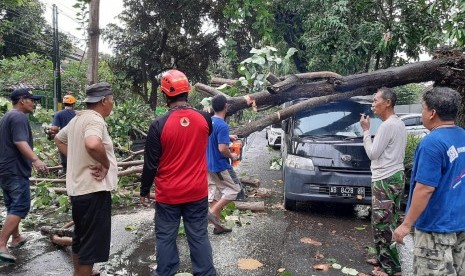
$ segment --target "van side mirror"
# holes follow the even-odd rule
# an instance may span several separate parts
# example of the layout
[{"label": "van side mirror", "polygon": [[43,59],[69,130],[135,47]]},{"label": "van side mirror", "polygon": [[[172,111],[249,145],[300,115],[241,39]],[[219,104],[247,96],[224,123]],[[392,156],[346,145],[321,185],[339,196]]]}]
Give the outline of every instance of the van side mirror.
[{"label": "van side mirror", "polygon": [[282,126],[281,126],[284,132],[287,132],[289,125],[289,119],[284,120],[282,122]]}]

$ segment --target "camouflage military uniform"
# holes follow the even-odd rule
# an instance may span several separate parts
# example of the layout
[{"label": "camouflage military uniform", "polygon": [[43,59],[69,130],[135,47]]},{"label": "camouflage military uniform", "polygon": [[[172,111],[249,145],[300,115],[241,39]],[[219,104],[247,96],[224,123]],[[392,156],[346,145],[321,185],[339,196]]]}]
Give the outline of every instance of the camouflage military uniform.
[{"label": "camouflage military uniform", "polygon": [[397,171],[394,175],[382,180],[372,182],[372,223],[374,234],[374,242],[379,262],[386,273],[390,275],[401,271],[399,256],[396,247],[392,245],[392,231],[397,227],[399,220],[399,213],[405,184],[404,173],[403,171]]},{"label": "camouflage military uniform", "polygon": [[415,229],[414,270],[415,275],[435,276],[438,275],[442,276],[463,275],[465,274],[465,232],[451,233],[428,233]]}]

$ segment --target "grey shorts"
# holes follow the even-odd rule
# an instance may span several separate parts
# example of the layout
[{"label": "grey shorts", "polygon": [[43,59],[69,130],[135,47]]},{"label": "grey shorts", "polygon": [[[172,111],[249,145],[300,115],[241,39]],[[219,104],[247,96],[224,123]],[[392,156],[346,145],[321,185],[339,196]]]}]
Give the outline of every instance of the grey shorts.
[{"label": "grey shorts", "polygon": [[209,193],[208,202],[217,201],[222,198],[228,200],[236,200],[237,196],[241,189],[241,186],[235,183],[228,170],[226,170],[219,172],[208,172],[208,181]]},{"label": "grey shorts", "polygon": [[414,275],[436,275],[441,276],[464,275],[465,271],[465,232],[449,233],[428,233],[415,229],[414,244],[415,242],[414,255]]}]

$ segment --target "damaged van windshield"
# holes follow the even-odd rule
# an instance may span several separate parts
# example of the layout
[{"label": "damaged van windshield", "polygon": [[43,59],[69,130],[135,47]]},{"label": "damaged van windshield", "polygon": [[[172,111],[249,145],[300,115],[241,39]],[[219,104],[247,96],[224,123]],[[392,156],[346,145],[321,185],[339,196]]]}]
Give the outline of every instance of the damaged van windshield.
[{"label": "damaged van windshield", "polygon": [[370,122],[371,124],[370,131],[373,136],[377,129],[382,122],[378,117],[373,117],[369,104],[350,101],[341,101],[343,102],[333,103],[317,107],[307,111],[301,112],[296,115],[294,123],[293,134],[300,137],[308,136],[317,137],[332,136],[355,137],[363,137],[363,131],[359,122],[361,114],[370,115]]}]

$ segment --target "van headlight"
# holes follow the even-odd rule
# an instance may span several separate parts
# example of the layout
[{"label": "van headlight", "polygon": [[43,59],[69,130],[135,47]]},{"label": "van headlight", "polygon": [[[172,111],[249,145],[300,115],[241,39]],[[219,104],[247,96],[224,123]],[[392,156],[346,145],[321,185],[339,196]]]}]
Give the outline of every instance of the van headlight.
[{"label": "van headlight", "polygon": [[299,156],[288,154],[285,163],[285,165],[288,167],[299,169],[308,170],[314,171],[314,166],[312,160],[308,158],[304,158]]}]

